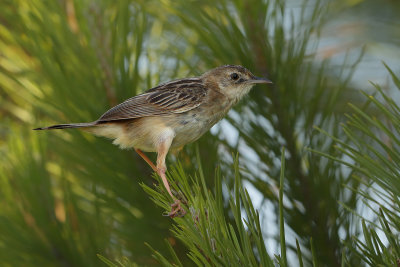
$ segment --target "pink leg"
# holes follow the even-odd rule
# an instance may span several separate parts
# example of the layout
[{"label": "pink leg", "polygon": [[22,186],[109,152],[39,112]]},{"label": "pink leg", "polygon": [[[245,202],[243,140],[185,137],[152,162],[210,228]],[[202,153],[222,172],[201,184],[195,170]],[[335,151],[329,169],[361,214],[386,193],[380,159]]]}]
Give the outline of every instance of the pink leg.
[{"label": "pink leg", "polygon": [[156,167],[148,157],[139,149],[135,149],[135,150],[146,162],[147,163],[148,163],[153,170],[154,172],[158,172],[158,171]]},{"label": "pink leg", "polygon": [[162,180],[164,185],[172,199],[174,199],[174,203],[171,205],[172,209],[170,213],[167,215],[171,217],[172,218],[185,216],[186,212],[181,206],[180,200],[176,199],[173,195],[170,189],[170,187],[165,174],[167,167],[166,169],[165,159],[173,139],[173,135],[169,138],[165,138],[160,144],[158,148],[157,163],[157,171],[160,176]]},{"label": "pink leg", "polygon": [[[162,179],[163,183],[169,194],[172,198],[174,198],[173,194],[172,194],[165,174],[166,170],[165,163],[165,158],[166,154],[165,152],[164,159],[164,160],[160,162],[161,166],[165,166],[163,167],[156,167],[148,157],[139,149],[135,149],[135,150],[150,166],[153,170],[154,171],[159,174]],[[157,162],[157,166],[159,165],[158,158]]]}]

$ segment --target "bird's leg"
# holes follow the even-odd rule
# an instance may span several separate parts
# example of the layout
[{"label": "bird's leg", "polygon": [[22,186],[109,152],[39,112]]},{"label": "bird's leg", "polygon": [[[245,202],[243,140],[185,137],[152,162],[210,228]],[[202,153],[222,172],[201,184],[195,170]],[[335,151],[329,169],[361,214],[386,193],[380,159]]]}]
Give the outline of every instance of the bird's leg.
[{"label": "bird's leg", "polygon": [[[135,150],[150,166],[153,170],[155,172],[161,176],[163,183],[169,194],[172,198],[174,198],[173,194],[172,194],[167,180],[166,179],[165,173],[166,171],[166,167],[161,167],[160,168],[155,166],[151,160],[139,149],[135,149]],[[165,166],[165,158],[166,154],[165,153],[164,160],[164,166]],[[157,164],[158,166],[158,163]]]},{"label": "bird's leg", "polygon": [[165,159],[172,141],[173,137],[169,138],[167,138],[160,142],[158,149],[157,162],[157,171],[161,178],[165,187],[167,190],[170,196],[174,199],[174,203],[171,205],[172,209],[170,213],[168,213],[168,216],[172,218],[177,217],[181,217],[185,215],[186,211],[181,207],[181,203],[180,200],[176,199],[173,195],[170,189],[170,187],[165,174],[167,167],[166,169]]},{"label": "bird's leg", "polygon": [[[164,167],[156,167],[150,159],[139,149],[135,149],[135,150],[150,166],[153,170],[155,172],[161,176],[163,183],[169,194],[173,199],[174,197],[171,191],[167,180],[166,179],[165,173],[166,171],[165,162],[165,158],[166,154],[165,153],[163,164]],[[157,161],[157,166],[159,166],[158,159]]]},{"label": "bird's leg", "polygon": [[135,150],[149,165],[153,170],[153,171],[158,173],[158,172],[157,168],[149,158],[139,149],[135,149]]}]

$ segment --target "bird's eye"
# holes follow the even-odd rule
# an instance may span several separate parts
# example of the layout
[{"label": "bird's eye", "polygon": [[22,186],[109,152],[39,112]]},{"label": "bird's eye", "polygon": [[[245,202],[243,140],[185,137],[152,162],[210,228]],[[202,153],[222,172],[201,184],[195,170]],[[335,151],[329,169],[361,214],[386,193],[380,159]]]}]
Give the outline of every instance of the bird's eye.
[{"label": "bird's eye", "polygon": [[232,73],[230,77],[231,77],[232,80],[237,80],[239,77],[240,76],[236,73]]}]

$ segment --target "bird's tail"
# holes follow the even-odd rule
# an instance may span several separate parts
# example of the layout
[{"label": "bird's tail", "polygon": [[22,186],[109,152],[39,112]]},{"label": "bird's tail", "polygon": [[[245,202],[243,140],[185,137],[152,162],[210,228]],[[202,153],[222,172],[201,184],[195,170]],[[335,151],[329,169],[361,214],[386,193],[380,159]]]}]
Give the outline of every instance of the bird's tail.
[{"label": "bird's tail", "polygon": [[75,128],[81,128],[90,127],[96,125],[96,122],[90,122],[88,123],[79,123],[61,124],[55,125],[47,127],[38,128],[32,129],[35,130],[47,130],[58,129]]}]

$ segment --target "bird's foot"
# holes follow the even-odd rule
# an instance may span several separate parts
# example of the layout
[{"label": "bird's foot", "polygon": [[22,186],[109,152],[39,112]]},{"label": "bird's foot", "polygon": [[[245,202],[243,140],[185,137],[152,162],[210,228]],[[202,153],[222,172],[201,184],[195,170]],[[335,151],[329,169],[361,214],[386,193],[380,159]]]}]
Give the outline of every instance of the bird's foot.
[{"label": "bird's foot", "polygon": [[167,215],[171,218],[179,217],[183,217],[186,213],[186,212],[181,205],[181,201],[177,199],[176,199],[174,203],[172,204],[171,205],[172,210]]}]

